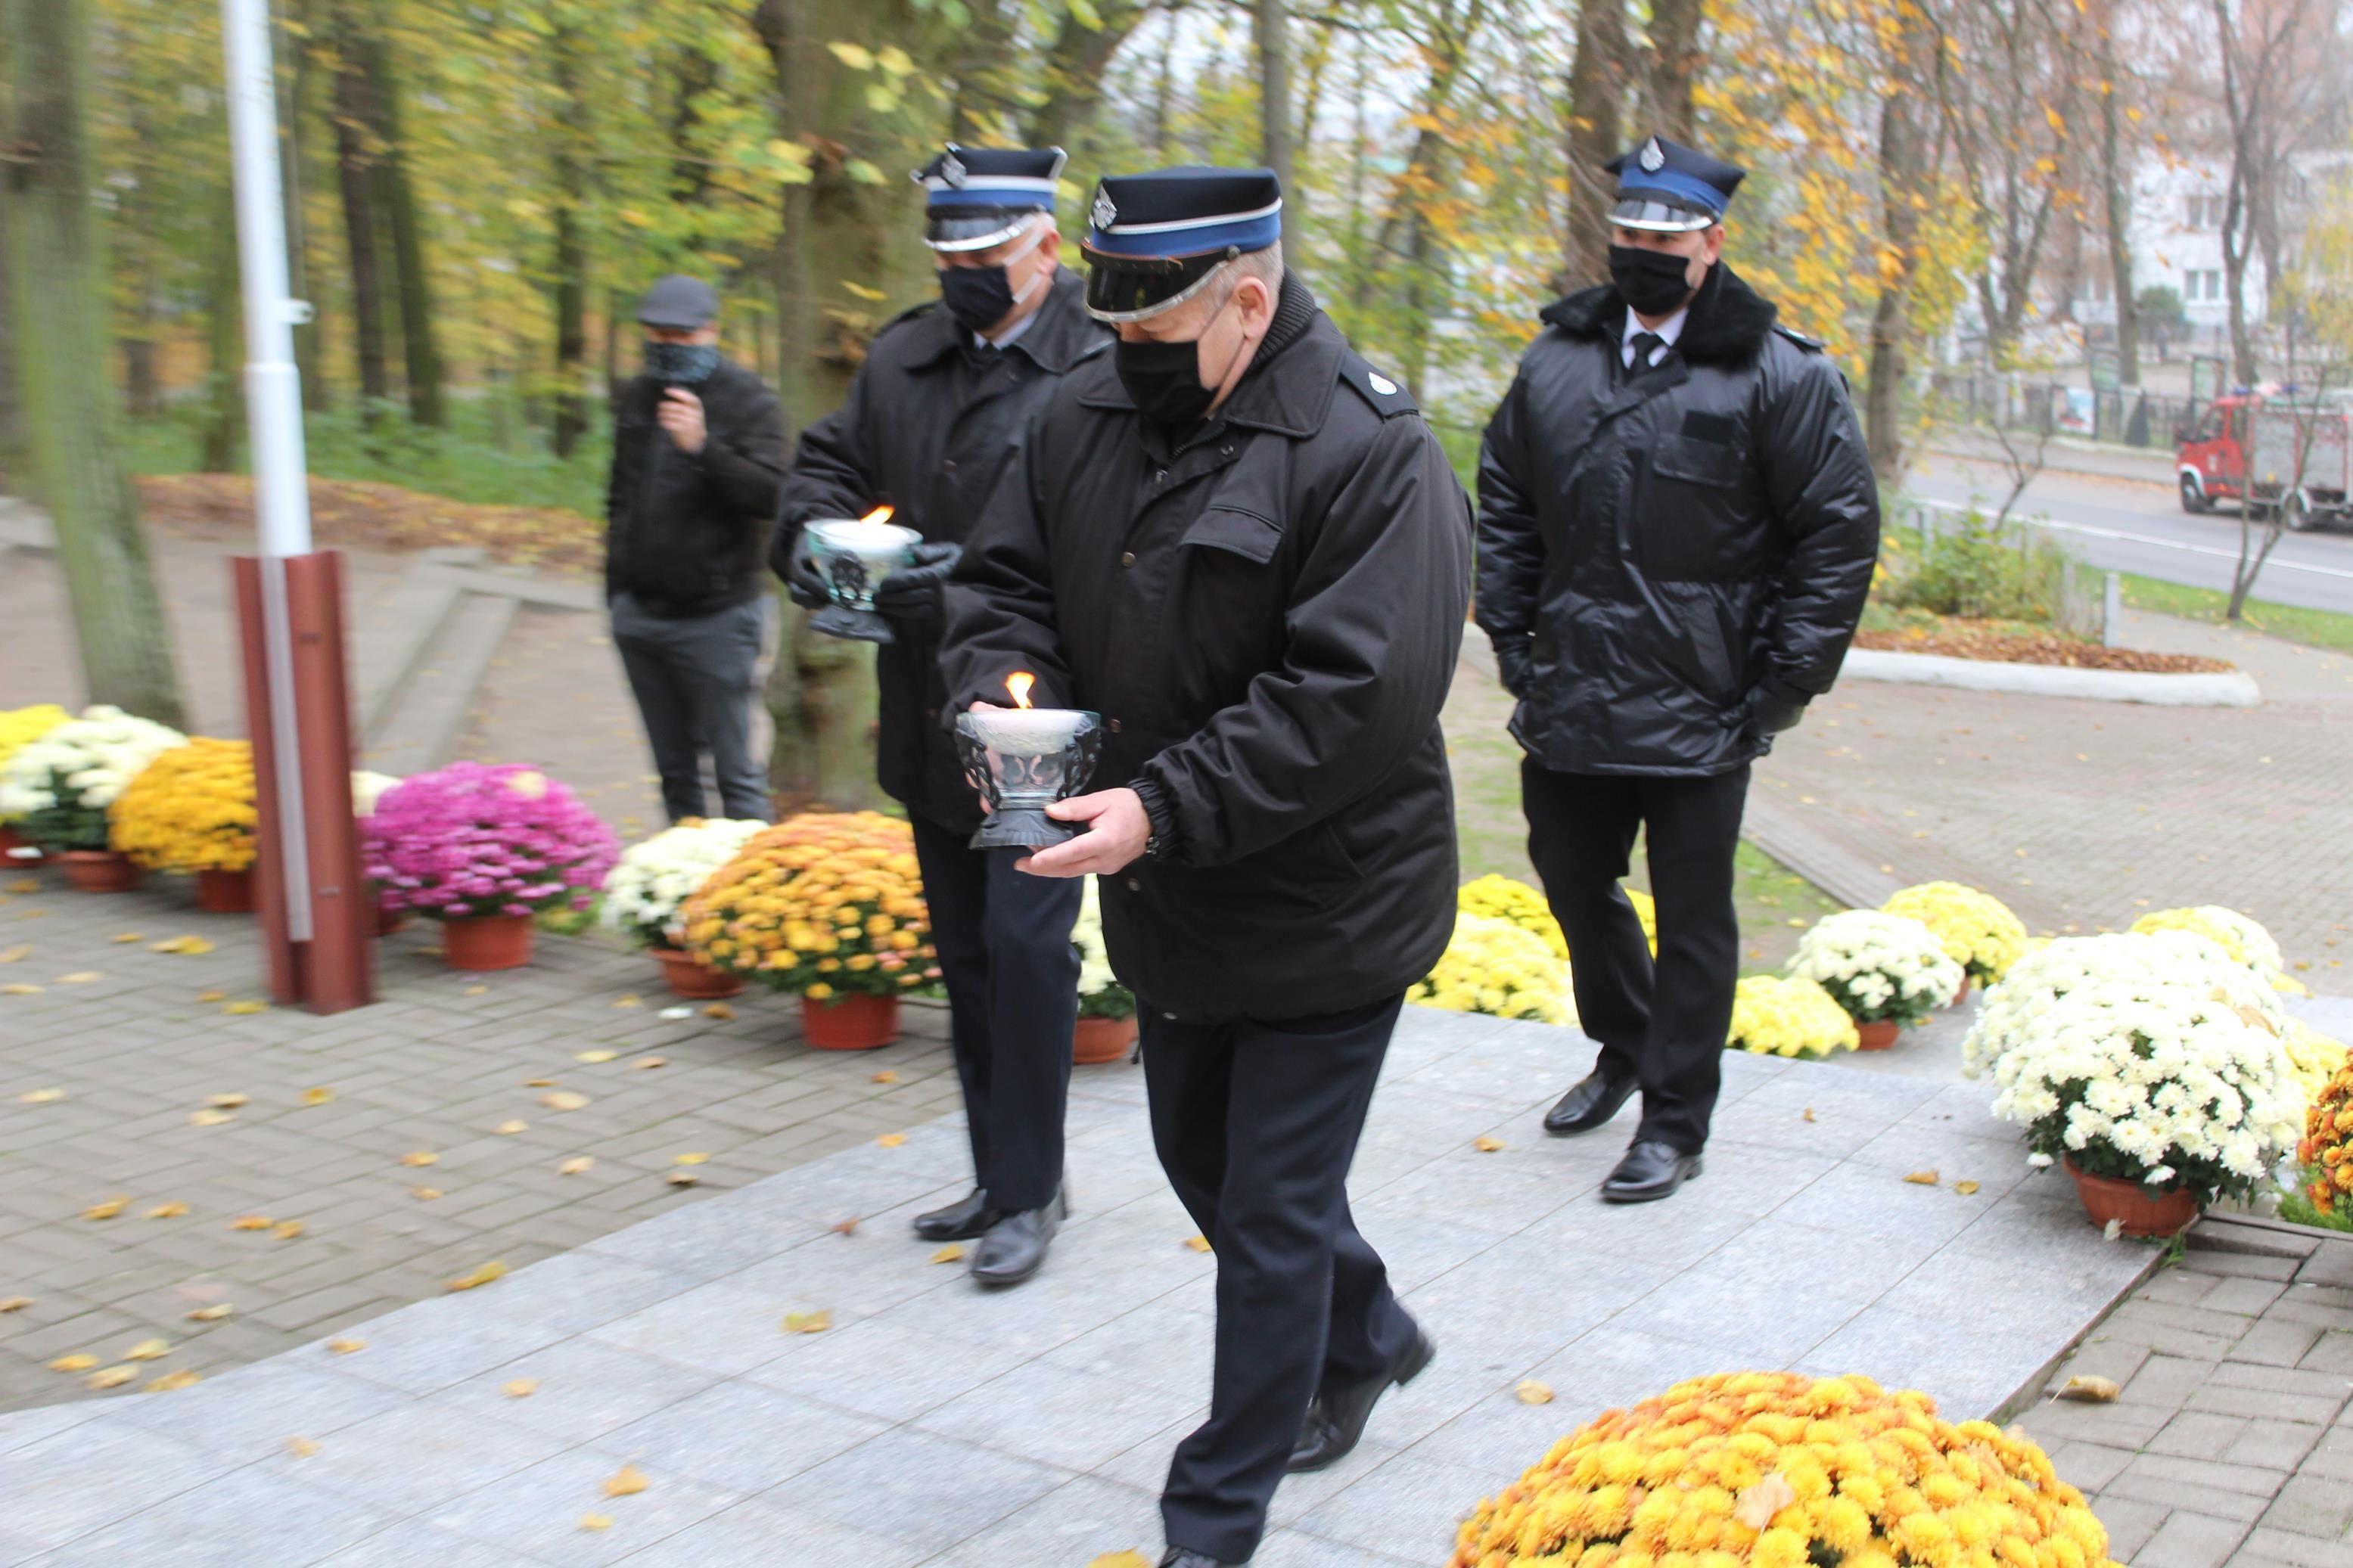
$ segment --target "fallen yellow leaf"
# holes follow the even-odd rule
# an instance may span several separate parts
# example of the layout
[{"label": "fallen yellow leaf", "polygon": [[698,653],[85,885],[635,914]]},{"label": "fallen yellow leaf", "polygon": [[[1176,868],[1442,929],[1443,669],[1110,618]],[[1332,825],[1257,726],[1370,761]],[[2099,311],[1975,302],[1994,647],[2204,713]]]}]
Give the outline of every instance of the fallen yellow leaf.
[{"label": "fallen yellow leaf", "polygon": [[1186,1247],[1198,1253],[1207,1254],[1212,1250],[1212,1245],[1205,1236],[1198,1234],[1187,1238],[1185,1243]]},{"label": "fallen yellow leaf", "polygon": [[301,1236],[306,1228],[305,1221],[298,1219],[289,1219],[279,1223],[272,1227],[272,1235],[279,1239],[292,1239]]},{"label": "fallen yellow leaf", "polygon": [[1554,1391],[1548,1384],[1535,1380],[1525,1380],[1515,1387],[1515,1396],[1521,1403],[1535,1405],[1548,1404],[1554,1399]]},{"label": "fallen yellow leaf", "polygon": [[192,1310],[185,1315],[189,1321],[206,1322],[222,1321],[232,1315],[234,1309],[230,1303],[218,1303]]},{"label": "fallen yellow leaf", "polygon": [[197,956],[211,952],[216,949],[213,942],[195,934],[185,934],[181,936],[150,944],[150,951],[161,953]]},{"label": "fallen yellow leaf", "polygon": [[442,1189],[427,1185],[416,1185],[407,1190],[413,1199],[419,1201],[434,1201],[445,1195]]},{"label": "fallen yellow leaf", "polygon": [[318,1086],[305,1090],[301,1098],[302,1104],[306,1106],[316,1106],[331,1102],[336,1095],[332,1087]]},{"label": "fallen yellow leaf", "polygon": [[526,1397],[534,1393],[540,1383],[536,1378],[524,1377],[510,1380],[501,1385],[501,1393],[506,1396],[512,1398]]},{"label": "fallen yellow leaf", "polygon": [[462,995],[472,996],[487,994],[489,987],[485,984],[476,984],[468,986],[463,989]]},{"label": "fallen yellow leaf", "polygon": [[128,1194],[116,1194],[83,1211],[82,1217],[96,1221],[109,1220],[119,1215],[130,1201]]},{"label": "fallen yellow leaf", "polygon": [[7,887],[7,891],[16,894],[30,894],[39,891],[41,885],[37,879],[26,878],[11,882]]},{"label": "fallen yellow leaf", "polygon": [[241,1216],[231,1222],[231,1228],[243,1231],[258,1231],[270,1228],[276,1222],[269,1216],[254,1215]]},{"label": "fallen yellow leaf", "polygon": [[353,1338],[336,1338],[327,1342],[325,1347],[329,1352],[340,1355],[353,1353],[365,1348],[367,1342]]},{"label": "fallen yellow leaf", "polygon": [[23,1310],[35,1304],[35,1299],[24,1296],[12,1296],[0,1299],[0,1316]]},{"label": "fallen yellow leaf", "polygon": [[625,1009],[641,1006],[641,999],[637,994],[627,994],[615,999],[611,1004],[612,1007]]},{"label": "fallen yellow leaf", "polygon": [[17,995],[32,995],[43,994],[44,988],[37,984],[20,982],[14,982],[5,984],[0,984],[0,994]]},{"label": "fallen yellow leaf", "polygon": [[666,1180],[669,1184],[683,1187],[699,1184],[700,1176],[691,1171],[680,1170],[667,1173]]},{"label": "fallen yellow leaf", "polygon": [[195,1001],[204,1004],[212,1004],[223,1001],[227,993],[217,990],[208,990],[196,994]]},{"label": "fallen yellow leaf", "polygon": [[250,1103],[250,1096],[240,1092],[226,1092],[206,1096],[205,1104],[216,1109],[232,1110],[239,1109]]},{"label": "fallen yellow leaf", "polygon": [[668,1065],[668,1058],[660,1056],[649,1056],[638,1059],[630,1064],[630,1070],[649,1070],[659,1068]]},{"label": "fallen yellow leaf", "polygon": [[1778,1513],[1795,1504],[1799,1499],[1794,1485],[1780,1473],[1775,1472],[1742,1490],[1736,1498],[1733,1517],[1740,1523],[1754,1531],[1762,1532]]},{"label": "fallen yellow leaf", "polygon": [[285,1441],[285,1447],[290,1456],[296,1458],[311,1458],[319,1451],[318,1444],[303,1436],[290,1436]]},{"label": "fallen yellow leaf", "polygon": [[33,948],[28,944],[17,944],[0,951],[0,963],[11,963],[22,961],[31,953]]},{"label": "fallen yellow leaf", "polygon": [[136,1344],[123,1353],[124,1359],[132,1361],[145,1361],[160,1359],[170,1353],[172,1348],[168,1342],[159,1338],[150,1338]]},{"label": "fallen yellow leaf", "polygon": [[960,1244],[951,1243],[942,1247],[932,1256],[929,1261],[934,1265],[951,1263],[961,1260],[966,1254],[966,1249]]},{"label": "fallen yellow leaf", "polygon": [[34,1104],[50,1103],[61,1100],[65,1098],[65,1092],[60,1089],[49,1088],[24,1092],[17,1097],[20,1103]]},{"label": "fallen yellow leaf", "polygon": [[787,1313],[782,1321],[782,1331],[791,1333],[810,1334],[826,1331],[831,1327],[830,1313],[826,1311]]},{"label": "fallen yellow leaf", "polygon": [[563,1162],[557,1168],[557,1174],[567,1175],[585,1173],[594,1168],[596,1162],[592,1156],[578,1156]]},{"label": "fallen yellow leaf", "polygon": [[559,1089],[550,1092],[540,1097],[540,1103],[551,1110],[562,1112],[573,1111],[585,1108],[592,1102],[589,1098],[575,1091]]},{"label": "fallen yellow leaf", "polygon": [[1087,1568],[1152,1568],[1143,1552],[1131,1549],[1102,1554],[1092,1560]]},{"label": "fallen yellow leaf", "polygon": [[183,1216],[189,1212],[186,1203],[174,1200],[154,1206],[145,1212],[144,1217],[150,1219],[164,1219]]},{"label": "fallen yellow leaf", "polygon": [[591,1512],[582,1516],[578,1528],[584,1531],[601,1531],[609,1529],[614,1521],[610,1516]]},{"label": "fallen yellow leaf", "polygon": [[528,1122],[519,1119],[511,1119],[499,1124],[491,1130],[498,1135],[516,1135],[528,1131]]},{"label": "fallen yellow leaf", "polygon": [[1907,1184],[1935,1186],[1940,1184],[1940,1173],[1936,1169],[1911,1172],[1903,1178]]},{"label": "fallen yellow leaf", "polygon": [[224,1007],[224,1012],[232,1016],[248,1016],[259,1014],[268,1010],[268,1003],[259,1000],[241,1000],[229,1003]]},{"label": "fallen yellow leaf", "polygon": [[1502,1140],[1490,1136],[1482,1136],[1474,1140],[1474,1148],[1480,1152],[1500,1152],[1505,1145]]},{"label": "fallen yellow leaf", "polygon": [[855,1234],[860,1221],[854,1216],[839,1222],[830,1227],[833,1232],[846,1237]]},{"label": "fallen yellow leaf", "polygon": [[556,1080],[552,1079],[541,1077],[523,1080],[523,1087],[543,1088],[553,1087]]},{"label": "fallen yellow leaf", "polygon": [[503,1261],[495,1259],[484,1263],[470,1272],[447,1281],[446,1288],[452,1291],[470,1290],[502,1278],[507,1270]]},{"label": "fallen yellow leaf", "polygon": [[601,1489],[606,1496],[614,1498],[638,1494],[646,1490],[649,1483],[644,1472],[633,1464],[626,1464],[621,1469],[603,1482]]},{"label": "fallen yellow leaf", "polygon": [[2099,1375],[2077,1374],[2070,1377],[2053,1397],[2088,1403],[2105,1403],[2115,1401],[2121,1393],[2120,1385],[2114,1380]]},{"label": "fallen yellow leaf", "polygon": [[404,1155],[400,1162],[404,1166],[414,1167],[426,1167],[437,1163],[439,1157],[438,1153],[430,1151],[417,1150]]},{"label": "fallen yellow leaf", "polygon": [[1966,1196],[1974,1194],[1981,1189],[1979,1182],[1964,1180],[1956,1182],[1953,1191],[1958,1195]]},{"label": "fallen yellow leaf", "polygon": [[901,1081],[900,1076],[895,1070],[884,1069],[872,1074],[871,1081],[881,1084],[894,1084]]},{"label": "fallen yellow leaf", "polygon": [[72,973],[57,977],[56,983],[61,984],[78,984],[94,982],[103,978],[101,972],[86,971]]},{"label": "fallen yellow leaf", "polygon": [[230,1111],[214,1109],[205,1109],[192,1112],[188,1118],[189,1125],[200,1127],[217,1126],[234,1121],[236,1118]]},{"label": "fallen yellow leaf", "polygon": [[618,1053],[608,1049],[595,1049],[575,1053],[575,1060],[585,1064],[595,1065],[615,1060]]},{"label": "fallen yellow leaf", "polygon": [[887,1148],[894,1148],[903,1145],[907,1140],[905,1134],[893,1132],[879,1136],[876,1141],[879,1145]]},{"label": "fallen yellow leaf", "polygon": [[[115,933],[109,939],[112,943],[119,944],[135,943],[143,940],[143,933],[136,931]],[[5,961],[5,955],[0,955],[0,961]]]},{"label": "fallen yellow leaf", "polygon": [[147,1393],[174,1392],[192,1386],[201,1381],[201,1374],[191,1369],[184,1368],[168,1373],[150,1381],[142,1391]]},{"label": "fallen yellow leaf", "polygon": [[711,1157],[707,1152],[691,1152],[673,1155],[673,1164],[684,1166],[700,1165],[707,1163]]},{"label": "fallen yellow leaf", "polygon": [[135,1369],[126,1364],[118,1364],[91,1373],[85,1381],[85,1386],[94,1390],[105,1390],[121,1386],[134,1380],[138,1374]]},{"label": "fallen yellow leaf", "polygon": [[716,1020],[724,1021],[732,1020],[737,1016],[735,1010],[732,1005],[723,1002],[714,1002],[704,1007],[703,1012],[705,1016]]},{"label": "fallen yellow leaf", "polygon": [[99,1365],[99,1358],[92,1354],[83,1353],[74,1353],[58,1358],[47,1363],[50,1370],[68,1373],[85,1370]]},{"label": "fallen yellow leaf", "polygon": [[1802,1113],[1802,1120],[1810,1123],[1815,1122],[1818,1119],[1814,1108],[1807,1107]]}]

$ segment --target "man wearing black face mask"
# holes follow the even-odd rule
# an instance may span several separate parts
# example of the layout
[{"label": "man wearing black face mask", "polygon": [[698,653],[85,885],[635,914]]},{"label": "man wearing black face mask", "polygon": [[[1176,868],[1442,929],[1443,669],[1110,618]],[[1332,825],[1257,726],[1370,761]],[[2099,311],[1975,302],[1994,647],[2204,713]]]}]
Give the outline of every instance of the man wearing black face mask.
[{"label": "man wearing black face mask", "polygon": [[717,296],[702,279],[673,274],[654,283],[638,315],[648,335],[644,373],[625,384],[614,402],[615,435],[608,492],[606,585],[615,637],[654,753],[670,820],[706,815],[700,759],[709,754],[726,817],[766,818],[765,771],[750,753],[750,693],[764,627],[763,556],[788,441],[779,402],[754,373],[728,363],[716,345]]},{"label": "man wearing black face mask", "polygon": [[809,427],[782,489],[774,563],[797,602],[812,608],[825,601],[802,532],[816,519],[861,516],[881,502],[924,537],[916,565],[883,579],[875,599],[895,638],[879,648],[879,783],[909,810],[951,1009],[953,1047],[965,1095],[976,1184],[966,1198],[915,1218],[914,1231],[928,1241],[980,1237],[971,1269],[982,1285],[1016,1285],[1039,1270],[1063,1214],[1063,1125],[1075,1020],[1078,961],[1069,939],[1082,901],[1080,885],[1018,876],[1012,853],[967,847],[982,816],[942,719],[949,711],[938,668],[941,584],[1027,421],[1068,374],[1108,348],[1109,337],[1082,309],[1078,279],[1060,268],[1054,211],[1061,151],[950,147],[914,176],[926,188],[926,239],[937,264],[941,298],[909,311],[878,335],[842,408]]},{"label": "man wearing black face mask", "polygon": [[[1664,1198],[1700,1171],[1738,970],[1733,865],[1751,763],[1834,679],[1862,607],[1876,557],[1879,511],[1875,482],[1842,377],[1819,344],[1775,325],[1775,310],[1722,263],[1722,216],[1744,171],[1656,136],[1608,165],[1619,177],[1609,282],[1554,303],[1486,433],[1481,459],[1478,616],[1514,696],[1532,858],[1568,942],[1581,1026],[1601,1047],[1597,1065],[1546,1116],[1548,1131],[1574,1135],[1605,1124],[1639,1089],[1641,1121],[1601,1195],[1620,1203]],[[1656,962],[1620,886],[1638,828],[1645,833],[1659,933]]]},{"label": "man wearing black face mask", "polygon": [[1451,934],[1456,872],[1451,789],[1439,717],[1463,633],[1471,510],[1409,393],[1356,355],[1281,258],[1281,190],[1271,171],[1185,168],[1103,180],[1090,215],[1088,309],[1120,330],[1113,357],[1086,365],[1051,396],[972,538],[949,587],[946,689],[960,706],[1005,702],[1008,672],[1034,671],[1038,703],[1099,710],[1106,731],[1093,792],[1050,808],[1086,832],[1021,862],[1039,879],[1100,876],[1109,958],[1138,999],[1154,1139],[1164,1169],[1218,1258],[1216,1357],[1209,1419],[1177,1447],[1161,1501],[1172,1566],[1210,1568],[1250,1558],[1282,1475],[1335,1464],[1357,1444],[1378,1397],[1422,1371],[1434,1352],[1349,1216],[1345,1178],[1406,989],[1430,971]]}]

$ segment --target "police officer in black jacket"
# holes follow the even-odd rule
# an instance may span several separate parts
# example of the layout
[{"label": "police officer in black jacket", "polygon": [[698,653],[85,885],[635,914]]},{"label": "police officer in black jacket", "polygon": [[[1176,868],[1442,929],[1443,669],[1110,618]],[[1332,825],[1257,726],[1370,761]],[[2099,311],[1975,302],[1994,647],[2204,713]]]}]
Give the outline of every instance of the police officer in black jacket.
[{"label": "police officer in black jacket", "polygon": [[1041,1267],[1063,1211],[1063,1128],[1075,1018],[1078,959],[1069,939],[1081,904],[1081,885],[1017,875],[1014,851],[976,852],[966,846],[983,815],[942,721],[947,707],[938,668],[942,584],[1029,417],[1069,374],[1109,347],[1109,334],[1082,310],[1079,279],[1060,268],[1054,207],[1061,151],[949,147],[914,177],[927,188],[925,239],[937,256],[941,298],[902,315],[875,339],[843,407],[808,428],[782,489],[774,563],[797,601],[811,608],[826,602],[802,534],[810,520],[862,516],[881,501],[925,538],[916,567],[884,578],[875,598],[896,639],[879,647],[879,783],[909,811],[951,1013],[953,1047],[965,1100],[976,1186],[964,1200],[915,1219],[915,1232],[931,1241],[982,1237],[971,1271],[984,1285],[1015,1285]]},{"label": "police officer in black jacket", "polygon": [[710,753],[725,816],[765,819],[769,811],[763,768],[750,752],[750,700],[765,615],[763,555],[789,440],[778,401],[755,374],[727,361],[716,345],[717,295],[706,282],[684,274],[658,279],[643,299],[638,318],[648,335],[644,373],[623,385],[615,401],[614,447],[608,479],[606,589],[614,637],[655,755],[667,814],[672,821],[706,815],[700,757]]},{"label": "police officer in black jacket", "polygon": [[[1601,1045],[1598,1065],[1546,1117],[1552,1132],[1580,1133],[1608,1122],[1639,1088],[1643,1108],[1631,1146],[1602,1189],[1615,1202],[1664,1198],[1701,1168],[1738,969],[1733,865],[1751,763],[1833,681],[1862,607],[1877,552],[1876,486],[1842,377],[1817,343],[1775,325],[1775,310],[1721,262],[1724,211],[1744,171],[1655,136],[1608,165],[1619,177],[1609,282],[1554,303],[1485,435],[1481,466],[1478,616],[1514,696],[1532,858],[1567,939],[1581,1026]],[[1620,885],[1638,827],[1646,831],[1659,942],[1656,963]]]},{"label": "police officer in black jacket", "polygon": [[1171,1563],[1194,1568],[1250,1558],[1282,1474],[1329,1465],[1355,1446],[1379,1394],[1419,1373],[1432,1352],[1350,1218],[1344,1181],[1405,990],[1434,966],[1453,927],[1456,862],[1449,773],[1438,719],[1460,646],[1468,589],[1470,506],[1409,394],[1359,359],[1280,258],[1280,187],[1270,170],[1180,169],[1103,181],[1086,241],[1089,309],[1118,325],[1120,342],[1055,389],[951,581],[944,671],[956,703],[1003,703],[1008,670],[1036,672],[1038,703],[1100,711],[1107,732],[1093,792],[1052,808],[1088,831],[1025,862],[1041,879],[1099,874],[1112,965],[1142,1004],[1143,1052],[1155,1146],[1172,1184],[1219,1258],[1216,1360],[1209,1420],[1177,1447],[1162,1501]]}]

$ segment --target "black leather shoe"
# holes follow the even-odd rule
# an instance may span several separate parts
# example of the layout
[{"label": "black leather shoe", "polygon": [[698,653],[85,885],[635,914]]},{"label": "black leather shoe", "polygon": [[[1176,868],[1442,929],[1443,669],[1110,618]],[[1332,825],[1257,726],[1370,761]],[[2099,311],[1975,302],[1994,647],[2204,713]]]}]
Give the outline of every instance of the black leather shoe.
[{"label": "black leather shoe", "polygon": [[955,1203],[915,1216],[912,1226],[918,1237],[931,1241],[948,1241],[976,1238],[984,1235],[1004,1215],[989,1205],[985,1191],[976,1187],[970,1194]]},{"label": "black leather shoe", "polygon": [[1435,1353],[1431,1342],[1417,1329],[1413,1342],[1388,1373],[1364,1380],[1342,1389],[1320,1392],[1311,1403],[1298,1445],[1286,1464],[1287,1472],[1299,1473],[1323,1469],[1343,1458],[1358,1445],[1377,1400],[1390,1387],[1406,1385],[1429,1365]]},{"label": "black leather shoe", "polygon": [[1618,1080],[1598,1068],[1567,1092],[1543,1120],[1546,1131],[1556,1135],[1571,1135],[1591,1131],[1612,1119],[1640,1087],[1639,1080],[1630,1077]]},{"label": "black leather shoe", "polygon": [[1160,1568],[1241,1568],[1240,1564],[1233,1564],[1188,1549],[1171,1547],[1161,1561]]},{"label": "black leather shoe", "polygon": [[1667,1142],[1654,1141],[1640,1141],[1632,1144],[1600,1189],[1606,1201],[1623,1203],[1657,1201],[1672,1195],[1685,1180],[1700,1176],[1704,1166],[1699,1153],[1684,1154]]},{"label": "black leather shoe", "polygon": [[1060,1195],[1044,1208],[1006,1214],[988,1229],[973,1260],[972,1277],[982,1285],[1002,1287],[1021,1283],[1036,1274],[1043,1264],[1068,1205]]}]

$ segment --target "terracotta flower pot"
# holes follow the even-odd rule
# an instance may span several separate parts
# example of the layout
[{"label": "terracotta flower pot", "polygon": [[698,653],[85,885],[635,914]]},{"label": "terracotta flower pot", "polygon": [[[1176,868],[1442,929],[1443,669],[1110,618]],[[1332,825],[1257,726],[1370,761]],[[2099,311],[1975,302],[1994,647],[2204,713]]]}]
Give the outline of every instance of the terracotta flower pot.
[{"label": "terracotta flower pot", "polygon": [[1076,1064],[1089,1065],[1114,1062],[1123,1058],[1136,1037],[1138,1030],[1135,1016],[1122,1017],[1082,1016],[1077,1020],[1074,1037],[1073,1058]]},{"label": "terracotta flower pot", "polygon": [[379,902],[376,909],[375,931],[379,937],[387,936],[406,928],[412,921],[412,912],[406,909],[388,909]]},{"label": "terracotta flower pot", "polygon": [[1973,983],[1973,978],[1965,972],[1962,981],[1955,993],[1949,1006],[1957,1007],[1965,1004],[1969,994]]},{"label": "terracotta flower pot", "polygon": [[1859,1049],[1865,1051],[1877,1051],[1890,1049],[1897,1041],[1903,1026],[1892,1019],[1873,1022],[1860,1022],[1856,1025],[1859,1037]]},{"label": "terracotta flower pot", "polygon": [[2092,1223],[2104,1228],[2112,1221],[2121,1221],[2123,1233],[2138,1237],[2163,1238],[2177,1235],[2197,1217],[2201,1208],[2196,1194],[2186,1187],[2170,1190],[2153,1199],[2147,1195],[2138,1183],[2084,1173],[2071,1157],[2063,1160],[2063,1167],[2075,1182],[2080,1198]]},{"label": "terracotta flower pot", "polygon": [[683,950],[659,946],[649,950],[660,964],[669,987],[675,994],[692,999],[717,999],[739,994],[745,987],[743,976],[706,966]]},{"label": "terracotta flower pot", "polygon": [[45,858],[38,846],[25,838],[11,826],[0,823],[0,861],[9,866],[23,867],[39,864]]},{"label": "terracotta flower pot", "polygon": [[252,913],[257,908],[253,871],[248,868],[240,870],[203,869],[195,875],[197,907],[204,911],[228,914]]},{"label": "terracotta flower pot", "polygon": [[57,857],[62,865],[69,883],[81,891],[97,893],[118,892],[136,889],[143,879],[143,869],[120,852],[113,851],[68,850]]},{"label": "terracotta flower pot", "polygon": [[494,971],[522,967],[531,960],[535,928],[530,915],[498,914],[446,920],[444,923],[444,955],[450,967],[470,971]]},{"label": "terracotta flower pot", "polygon": [[802,1025],[805,1040],[811,1048],[831,1050],[866,1050],[891,1044],[897,1036],[898,997],[860,994],[840,996],[825,1002],[802,996]]}]

